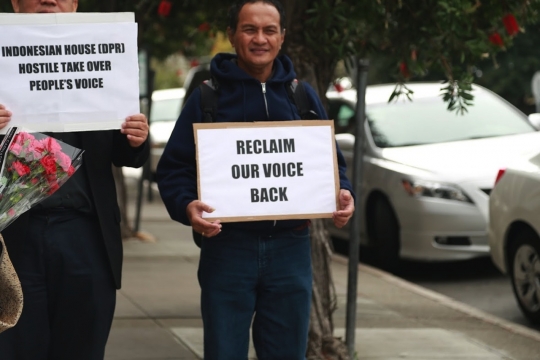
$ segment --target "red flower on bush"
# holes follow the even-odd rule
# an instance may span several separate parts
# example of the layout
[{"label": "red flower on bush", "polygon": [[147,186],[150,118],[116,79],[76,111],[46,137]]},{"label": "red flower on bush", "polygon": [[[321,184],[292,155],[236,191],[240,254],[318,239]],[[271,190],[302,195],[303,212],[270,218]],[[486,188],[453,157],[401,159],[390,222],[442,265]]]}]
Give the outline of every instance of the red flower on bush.
[{"label": "red flower on bush", "polygon": [[171,11],[172,5],[171,1],[163,0],[162,0],[159,5],[158,8],[158,14],[161,16],[165,17],[169,16],[169,15]]},{"label": "red flower on bush", "polygon": [[504,47],[504,43],[502,39],[502,38],[499,33],[494,33],[489,36],[489,41],[496,46],[502,47],[503,45]]},{"label": "red flower on bush", "polygon": [[407,65],[405,61],[402,61],[399,65],[399,69],[403,77],[408,78],[410,77],[410,73]]},{"label": "red flower on bush", "polygon": [[210,26],[208,22],[204,22],[198,26],[198,30],[201,32],[205,32],[210,30]]},{"label": "red flower on bush", "polygon": [[503,23],[509,36],[513,36],[517,34],[519,31],[519,26],[516,19],[515,19],[514,15],[510,14],[508,14],[503,17]]}]

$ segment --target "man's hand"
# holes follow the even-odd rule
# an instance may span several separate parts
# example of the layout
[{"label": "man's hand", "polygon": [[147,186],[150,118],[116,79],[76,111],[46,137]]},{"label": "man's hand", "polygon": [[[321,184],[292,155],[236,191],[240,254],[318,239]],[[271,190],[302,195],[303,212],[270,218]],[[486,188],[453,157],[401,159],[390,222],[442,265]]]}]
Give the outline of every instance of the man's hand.
[{"label": "man's hand", "polygon": [[202,217],[203,212],[211,213],[215,210],[211,207],[198,200],[194,200],[188,205],[186,209],[186,213],[193,229],[196,232],[201,233],[204,237],[209,238],[214,236],[221,232],[221,228],[222,226],[219,219],[213,222],[206,221]]},{"label": "man's hand", "polygon": [[351,194],[348,190],[341,189],[339,195],[339,210],[333,213],[333,221],[336,227],[340,228],[346,225],[348,221],[352,216],[355,208],[354,205],[354,199]]},{"label": "man's hand", "polygon": [[6,127],[11,119],[12,113],[6,109],[6,108],[4,105],[0,104],[0,129]]},{"label": "man's hand", "polygon": [[146,140],[148,136],[149,130],[148,122],[146,116],[143,114],[136,114],[138,115],[129,116],[126,120],[122,125],[121,132],[127,136],[128,141],[131,146],[135,148],[141,146]]}]

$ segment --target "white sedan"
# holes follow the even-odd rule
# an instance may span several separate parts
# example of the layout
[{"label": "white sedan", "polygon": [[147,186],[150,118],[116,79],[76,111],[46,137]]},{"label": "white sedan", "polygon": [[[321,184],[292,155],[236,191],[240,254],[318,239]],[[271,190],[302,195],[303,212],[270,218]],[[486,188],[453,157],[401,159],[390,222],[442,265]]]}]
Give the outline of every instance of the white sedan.
[{"label": "white sedan", "polygon": [[510,276],[515,297],[524,315],[534,323],[540,324],[540,161],[540,154],[536,153],[526,160],[520,161],[505,169],[501,169],[497,177],[497,183],[493,190],[490,200],[490,211],[489,242],[493,261],[502,272]]},{"label": "white sedan", "polygon": [[[474,103],[464,116],[448,111],[440,95],[441,83],[413,83],[407,85],[414,93],[411,101],[404,99],[388,102],[395,85],[368,86],[366,97],[365,155],[363,161],[362,206],[357,210],[362,212],[361,231],[361,244],[373,247],[378,265],[389,270],[395,270],[400,258],[429,261],[462,260],[489,255],[487,232],[489,198],[497,171],[513,159],[521,157],[540,145],[540,134],[525,115],[496,94],[480,86],[473,86]],[[329,117],[335,121],[337,141],[347,161],[349,174],[352,180],[354,145],[354,111],[357,91],[347,90],[340,92],[329,92]],[[350,228],[336,229],[329,221],[328,230],[336,238],[349,239]]]},{"label": "white sedan", "polygon": [[152,93],[152,102],[150,114],[150,127],[149,131],[150,135],[152,149],[151,150],[151,171],[154,173],[165,146],[168,141],[177,120],[181,111],[182,106],[186,91],[184,88],[173,88],[171,89],[157,90]]}]

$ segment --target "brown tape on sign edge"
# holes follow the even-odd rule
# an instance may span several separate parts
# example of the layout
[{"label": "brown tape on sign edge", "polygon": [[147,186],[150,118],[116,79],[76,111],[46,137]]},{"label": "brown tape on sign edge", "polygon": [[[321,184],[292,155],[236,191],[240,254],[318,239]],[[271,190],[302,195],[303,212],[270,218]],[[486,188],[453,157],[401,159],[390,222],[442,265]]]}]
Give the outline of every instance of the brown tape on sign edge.
[{"label": "brown tape on sign edge", "polygon": [[21,285],[19,279],[11,262],[2,236],[0,235],[0,333],[16,325],[20,317],[23,306],[23,295]]}]

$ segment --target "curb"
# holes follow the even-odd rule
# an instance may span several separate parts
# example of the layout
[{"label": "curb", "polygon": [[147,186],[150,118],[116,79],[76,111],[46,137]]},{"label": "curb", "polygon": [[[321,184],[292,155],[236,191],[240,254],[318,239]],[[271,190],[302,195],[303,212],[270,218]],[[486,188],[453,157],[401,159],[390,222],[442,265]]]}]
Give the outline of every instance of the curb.
[{"label": "curb", "polygon": [[[518,335],[526,337],[535,341],[540,342],[540,333],[519,324],[516,324],[455,300],[449,297],[436,292],[417,285],[374,267],[361,263],[357,266],[359,271],[375,276],[388,283],[390,283],[434,301],[448,307],[461,312],[485,322],[499,327]],[[347,265],[348,259],[334,254],[331,260]]]}]

